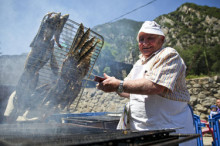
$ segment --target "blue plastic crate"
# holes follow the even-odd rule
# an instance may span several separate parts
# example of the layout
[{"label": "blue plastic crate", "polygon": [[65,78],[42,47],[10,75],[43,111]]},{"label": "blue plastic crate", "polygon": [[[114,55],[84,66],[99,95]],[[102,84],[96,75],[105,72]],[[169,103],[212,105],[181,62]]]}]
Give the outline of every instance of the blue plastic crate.
[{"label": "blue plastic crate", "polygon": [[199,116],[194,114],[194,121],[196,134],[200,134],[200,137],[197,138],[197,145],[199,146],[203,146],[203,138],[202,131],[202,127],[205,127],[205,124],[203,123],[201,123],[200,118]]},{"label": "blue plastic crate", "polygon": [[213,143],[214,146],[220,146],[220,128],[219,124],[220,116],[220,112],[219,114],[213,115],[212,118],[210,116],[208,120],[209,120],[209,126],[210,124],[213,129],[214,140]]}]

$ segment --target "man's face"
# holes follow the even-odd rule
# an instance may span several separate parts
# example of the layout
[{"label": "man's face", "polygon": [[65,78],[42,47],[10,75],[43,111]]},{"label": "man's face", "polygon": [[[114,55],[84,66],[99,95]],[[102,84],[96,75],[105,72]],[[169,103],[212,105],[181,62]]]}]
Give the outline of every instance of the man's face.
[{"label": "man's face", "polygon": [[216,104],[220,109],[220,99],[217,99]]},{"label": "man's face", "polygon": [[142,32],[139,35],[139,49],[143,56],[148,57],[155,52],[161,48],[163,44],[164,40],[164,36],[157,35],[153,34],[149,34]]}]

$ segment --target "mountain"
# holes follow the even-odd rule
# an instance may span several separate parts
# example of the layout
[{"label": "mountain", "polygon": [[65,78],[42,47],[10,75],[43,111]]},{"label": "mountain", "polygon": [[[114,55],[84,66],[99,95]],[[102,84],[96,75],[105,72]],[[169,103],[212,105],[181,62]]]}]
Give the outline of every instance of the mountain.
[{"label": "mountain", "polygon": [[166,45],[173,46],[177,46],[182,48],[185,49],[190,45],[203,43],[203,45],[208,46],[213,46],[220,43],[219,38],[220,40],[220,9],[214,7],[200,6],[190,3],[185,3],[185,4],[181,6],[175,11],[165,15],[160,16],[154,20],[163,26],[163,28],[162,28],[166,35]]},{"label": "mountain", "polygon": [[[93,30],[100,34],[104,37],[104,42],[105,40],[104,46],[102,50],[101,56],[98,58],[108,59],[112,60],[113,59],[119,62],[132,63],[134,63],[133,58],[133,57],[137,57],[138,55],[137,51],[133,51],[139,46],[137,46],[137,42],[136,38],[138,31],[141,26],[143,22],[139,22],[132,20],[126,19],[122,19],[120,20],[112,23],[108,23],[94,27]],[[132,53],[134,54],[131,56],[129,55]]]},{"label": "mountain", "polygon": [[175,11],[165,15],[160,16],[154,20],[163,26],[162,28],[166,35],[166,41],[165,46],[169,46],[173,47],[177,50],[184,60],[186,64],[187,68],[187,75],[209,75],[213,74],[220,73],[220,23],[220,9],[213,7],[203,6],[199,6],[195,4],[191,3],[186,3],[181,6]]}]

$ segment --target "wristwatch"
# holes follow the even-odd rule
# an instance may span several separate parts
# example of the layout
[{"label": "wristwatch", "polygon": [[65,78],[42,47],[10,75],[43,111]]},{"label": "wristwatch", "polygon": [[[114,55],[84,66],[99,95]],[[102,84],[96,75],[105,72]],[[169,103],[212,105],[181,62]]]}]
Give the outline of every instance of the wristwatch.
[{"label": "wristwatch", "polygon": [[122,93],[123,91],[123,82],[125,81],[122,80],[119,85],[117,91],[118,93]]}]

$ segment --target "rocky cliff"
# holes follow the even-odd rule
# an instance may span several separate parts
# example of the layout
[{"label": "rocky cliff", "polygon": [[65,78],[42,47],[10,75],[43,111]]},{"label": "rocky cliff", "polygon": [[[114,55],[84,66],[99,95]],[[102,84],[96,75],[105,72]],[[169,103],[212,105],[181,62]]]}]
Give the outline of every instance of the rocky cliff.
[{"label": "rocky cliff", "polygon": [[201,44],[206,47],[210,46],[214,46],[218,44],[220,44],[220,15],[216,15],[220,13],[220,9],[214,7],[200,6],[190,3],[186,3],[178,8],[176,11],[157,17],[156,21],[164,27],[162,28],[166,35],[166,45],[168,46],[179,47],[183,49],[187,49],[190,45],[197,44]]}]

